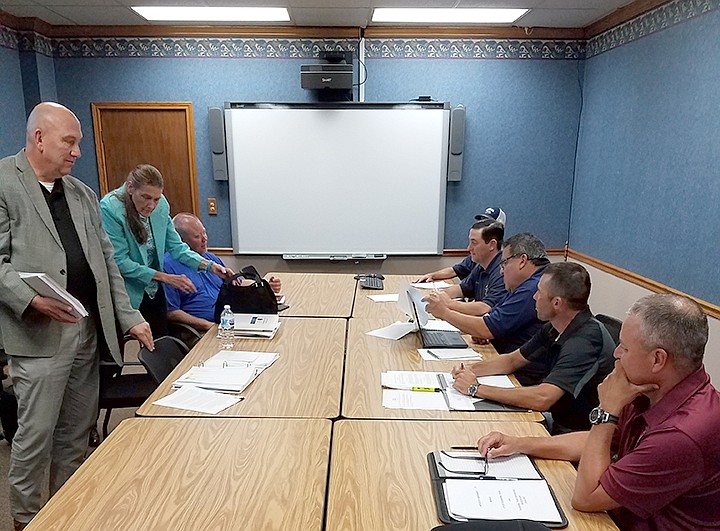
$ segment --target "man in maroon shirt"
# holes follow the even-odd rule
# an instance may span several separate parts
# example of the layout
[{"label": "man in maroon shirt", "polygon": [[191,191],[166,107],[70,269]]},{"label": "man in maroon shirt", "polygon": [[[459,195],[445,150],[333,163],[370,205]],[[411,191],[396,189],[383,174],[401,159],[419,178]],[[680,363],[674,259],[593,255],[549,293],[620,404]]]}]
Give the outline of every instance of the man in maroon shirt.
[{"label": "man in maroon shirt", "polygon": [[598,388],[600,406],[590,414],[591,430],[547,438],[518,438],[494,432],[478,440],[479,451],[491,458],[521,453],[543,458],[580,461],[572,504],[575,509],[583,511],[610,511],[623,530],[720,530],[720,393],[712,385],[702,363],[708,332],[707,317],[695,302],[685,297],[669,294],[655,294],[640,299],[630,310],[620,332],[620,343],[615,352],[615,369]]}]

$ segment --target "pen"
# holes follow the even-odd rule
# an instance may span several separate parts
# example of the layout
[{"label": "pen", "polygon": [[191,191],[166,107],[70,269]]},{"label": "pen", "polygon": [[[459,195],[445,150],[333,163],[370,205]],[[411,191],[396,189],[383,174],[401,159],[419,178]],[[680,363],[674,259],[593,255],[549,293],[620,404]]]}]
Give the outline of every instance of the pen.
[{"label": "pen", "polygon": [[439,388],[425,387],[419,387],[415,386],[411,388],[412,391],[429,392],[439,392],[440,390]]},{"label": "pen", "polygon": [[454,450],[473,450],[477,452],[478,448],[477,446],[465,445],[454,445],[450,447],[450,448]]},{"label": "pen", "polygon": [[427,353],[433,357],[439,360],[441,359],[440,357],[435,354],[435,353],[428,349],[427,348]]}]

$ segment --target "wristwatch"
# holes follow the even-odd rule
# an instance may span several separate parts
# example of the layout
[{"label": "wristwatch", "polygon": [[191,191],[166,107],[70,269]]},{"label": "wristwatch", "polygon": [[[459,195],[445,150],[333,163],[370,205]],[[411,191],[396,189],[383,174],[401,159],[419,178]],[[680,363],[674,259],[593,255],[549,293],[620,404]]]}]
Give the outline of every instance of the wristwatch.
[{"label": "wristwatch", "polygon": [[590,411],[589,420],[592,425],[597,425],[605,423],[609,423],[618,424],[618,417],[607,412],[600,407],[597,407]]},{"label": "wristwatch", "polygon": [[475,384],[471,384],[468,388],[467,393],[470,397],[474,397],[477,398],[475,395],[477,390],[480,385],[479,383],[473,383]]}]

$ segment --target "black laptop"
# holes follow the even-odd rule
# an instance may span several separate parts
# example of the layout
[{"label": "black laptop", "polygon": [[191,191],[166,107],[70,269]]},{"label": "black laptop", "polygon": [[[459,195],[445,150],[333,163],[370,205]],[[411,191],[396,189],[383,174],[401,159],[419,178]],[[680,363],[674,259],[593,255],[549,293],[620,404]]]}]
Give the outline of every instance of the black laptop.
[{"label": "black laptop", "polygon": [[427,316],[423,308],[424,318],[424,324],[418,314],[418,309],[412,297],[408,292],[409,301],[413,311],[415,322],[417,324],[423,348],[465,348],[469,346],[462,337],[460,333],[456,331],[436,330],[429,330],[424,328],[428,320]]}]

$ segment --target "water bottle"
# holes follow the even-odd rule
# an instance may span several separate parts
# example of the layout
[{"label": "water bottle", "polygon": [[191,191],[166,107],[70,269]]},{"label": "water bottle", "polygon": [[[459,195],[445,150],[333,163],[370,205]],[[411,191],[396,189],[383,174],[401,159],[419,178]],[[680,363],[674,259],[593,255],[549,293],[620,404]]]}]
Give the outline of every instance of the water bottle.
[{"label": "water bottle", "polygon": [[220,317],[219,332],[219,337],[222,350],[230,350],[234,348],[234,315],[229,305],[225,305]]}]

